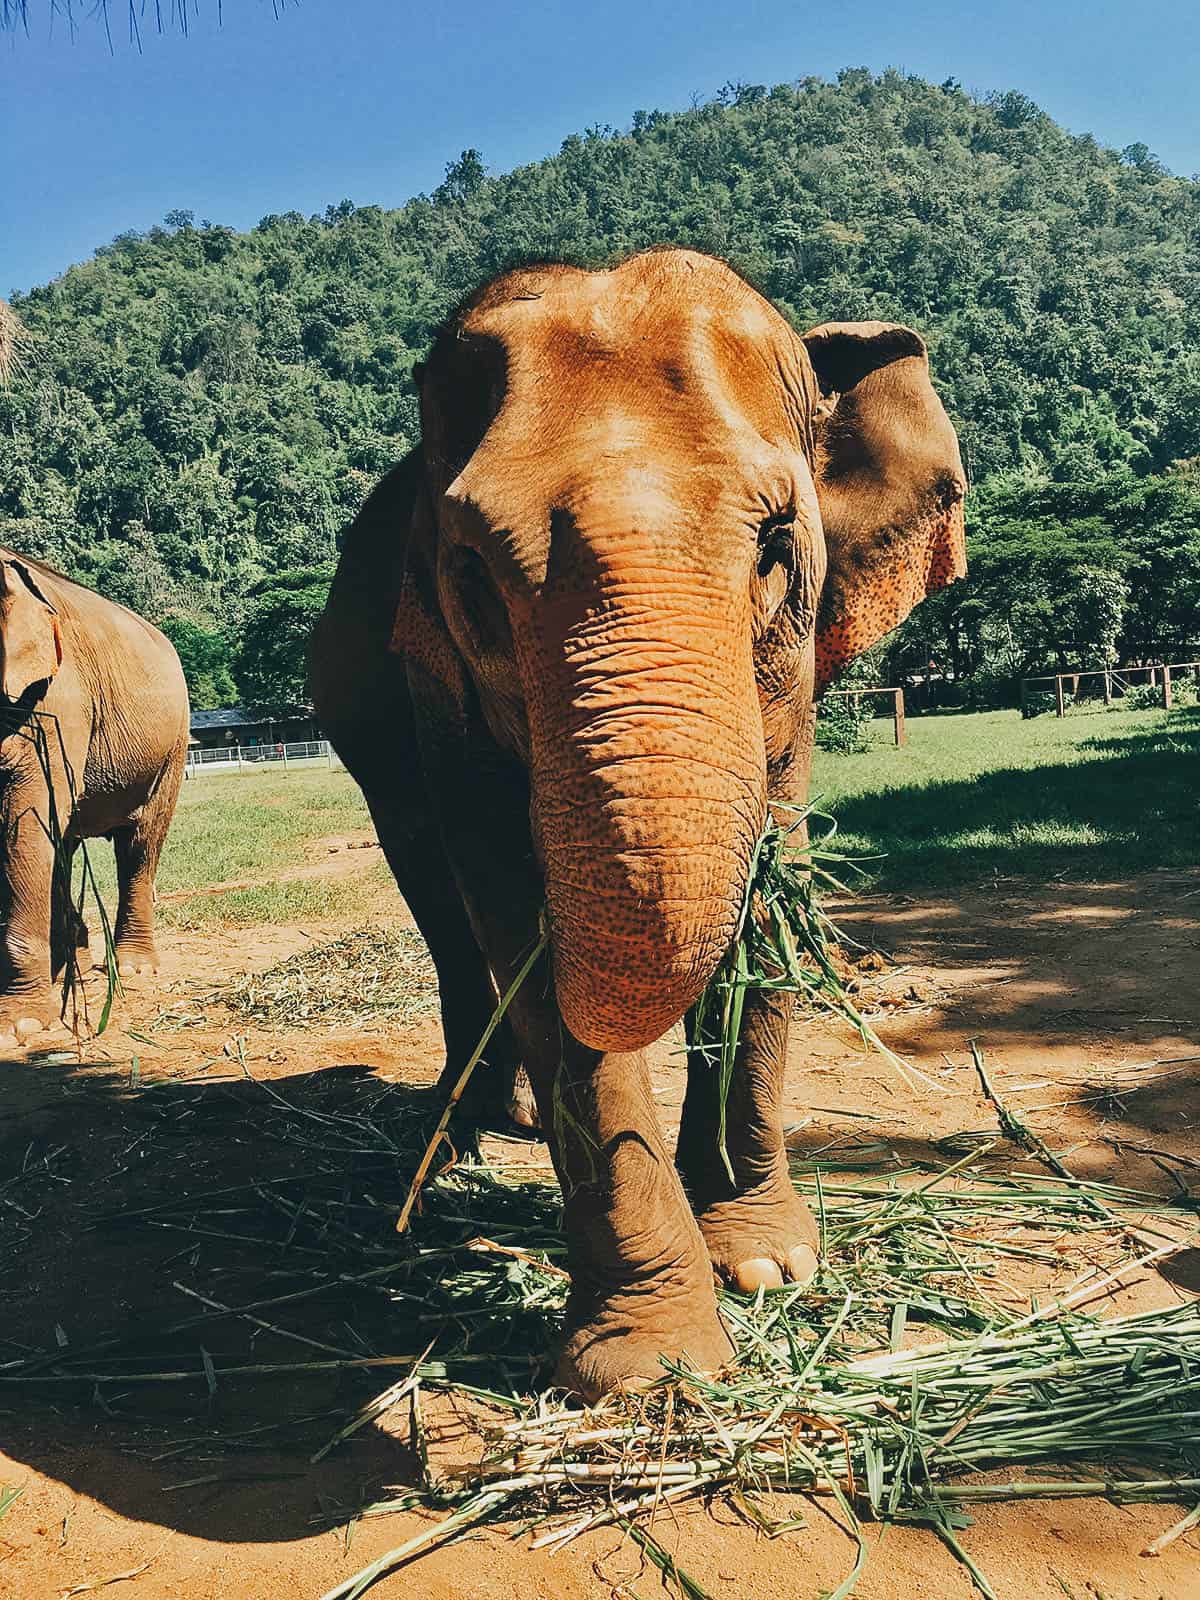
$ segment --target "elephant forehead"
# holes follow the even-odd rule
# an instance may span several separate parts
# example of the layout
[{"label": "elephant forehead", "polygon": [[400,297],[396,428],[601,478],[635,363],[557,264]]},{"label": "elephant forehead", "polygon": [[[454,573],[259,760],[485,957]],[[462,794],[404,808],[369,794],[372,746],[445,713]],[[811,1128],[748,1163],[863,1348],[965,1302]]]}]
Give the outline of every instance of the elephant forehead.
[{"label": "elephant forehead", "polygon": [[631,518],[631,526],[683,527],[704,519],[735,517],[749,522],[788,508],[812,488],[799,430],[789,425],[783,389],[768,399],[757,389],[757,412],[749,408],[711,365],[682,379],[682,364],[661,351],[650,364],[655,380],[617,360],[545,364],[527,347],[510,363],[507,389],[485,432],[445,491],[449,504],[470,505],[488,528],[517,530],[546,529],[554,510],[566,511],[602,535],[615,519]]},{"label": "elephant forehead", "polygon": [[662,251],[636,257],[607,273],[555,268],[508,275],[493,284],[482,301],[463,316],[460,334],[498,343],[504,350],[508,386],[527,380],[549,402],[567,389],[607,388],[657,391],[661,403],[676,395],[691,401],[745,402],[760,393],[764,372],[777,374],[782,364],[802,368],[806,360],[803,348],[775,309],[722,263],[687,251]]}]

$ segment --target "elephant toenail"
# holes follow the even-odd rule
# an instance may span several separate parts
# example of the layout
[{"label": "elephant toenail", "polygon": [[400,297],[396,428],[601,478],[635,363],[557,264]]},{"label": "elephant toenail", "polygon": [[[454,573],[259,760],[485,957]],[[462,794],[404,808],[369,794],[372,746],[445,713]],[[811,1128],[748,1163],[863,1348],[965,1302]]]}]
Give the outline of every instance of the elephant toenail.
[{"label": "elephant toenail", "polygon": [[734,1272],[734,1286],[743,1293],[752,1293],[761,1288],[772,1289],[782,1287],[783,1279],[779,1266],[770,1258],[751,1258],[737,1265]]},{"label": "elephant toenail", "polygon": [[815,1251],[807,1244],[796,1247],[789,1252],[787,1258],[788,1277],[794,1283],[801,1285],[807,1284],[815,1275],[819,1264]]}]

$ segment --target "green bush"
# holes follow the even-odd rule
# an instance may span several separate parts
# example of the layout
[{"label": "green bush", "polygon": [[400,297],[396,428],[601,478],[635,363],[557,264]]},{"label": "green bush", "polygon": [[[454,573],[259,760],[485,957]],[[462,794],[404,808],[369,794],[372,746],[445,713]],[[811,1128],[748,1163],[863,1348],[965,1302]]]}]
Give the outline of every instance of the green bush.
[{"label": "green bush", "polygon": [[[1022,717],[1028,719],[1055,712],[1056,708],[1056,695],[1051,691],[1038,691],[1027,694],[1022,705]],[[1073,701],[1073,696],[1064,693],[1064,705],[1069,706]]]},{"label": "green bush", "polygon": [[1162,706],[1162,685],[1145,683],[1132,686],[1114,704],[1114,708],[1126,711],[1156,709]]},{"label": "green bush", "polygon": [[871,724],[872,713],[868,697],[859,700],[839,695],[819,702],[815,739],[818,747],[831,753],[844,754],[864,753],[873,743]]},{"label": "green bush", "polygon": [[[1151,684],[1145,683],[1132,686],[1118,699],[1114,701],[1112,709],[1127,710],[1149,710],[1162,708],[1162,683]],[[1195,707],[1200,699],[1195,682],[1190,680],[1175,680],[1172,685],[1172,701],[1174,710]]]}]

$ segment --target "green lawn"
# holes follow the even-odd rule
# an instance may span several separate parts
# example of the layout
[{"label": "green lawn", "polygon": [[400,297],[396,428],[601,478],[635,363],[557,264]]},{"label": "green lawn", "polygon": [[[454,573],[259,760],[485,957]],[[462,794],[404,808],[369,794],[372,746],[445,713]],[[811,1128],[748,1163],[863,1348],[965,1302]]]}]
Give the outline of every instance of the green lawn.
[{"label": "green lawn", "polygon": [[[243,879],[262,880],[312,859],[309,843],[323,836],[370,829],[370,819],[359,791],[347,774],[314,767],[194,776],[184,784],[158,874],[159,895],[170,895],[218,883]],[[183,927],[296,921],[308,918],[354,917],[395,891],[387,867],[375,853],[364,876],[257,882],[251,887],[159,903],[160,922]],[[112,850],[104,840],[91,841],[89,855],[107,903],[114,904],[115,879]]]},{"label": "green lawn", "polygon": [[1099,879],[1132,871],[1200,863],[1200,710],[1077,713],[1060,720],[1048,715],[1024,722],[1016,711],[909,718],[909,743],[898,751],[890,742],[890,723],[875,722],[877,744],[867,753],[849,757],[817,752],[812,794],[838,820],[841,846],[850,854],[879,857],[862,865],[880,888],[909,889],[987,882],[997,875]]},{"label": "green lawn", "polygon": [[[890,723],[875,722],[877,742],[868,753],[848,757],[817,752],[812,792],[820,805],[838,818],[840,847],[862,860],[868,881],[882,888],[916,890],[986,882],[1000,876],[1099,878],[1139,870],[1200,862],[1200,710],[1089,713],[1022,721],[1016,712],[910,718],[908,746],[898,751],[890,742]],[[238,878],[262,880],[311,859],[310,840],[371,826],[357,788],[346,773],[296,768],[248,774],[200,775],[185,784],[161,866],[158,889],[168,895]],[[214,926],[367,915],[396,904],[386,864],[376,855],[363,877],[257,882],[253,887],[161,903],[160,920],[173,926]],[[94,841],[90,853],[106,897],[112,897],[112,853],[104,841]]]},{"label": "green lawn", "polygon": [[346,773],[317,767],[247,773],[202,774],[192,777],[183,786],[159,876],[159,890],[168,892],[246,877],[257,877],[307,860],[306,843],[321,836],[368,829],[372,826],[360,792]]}]

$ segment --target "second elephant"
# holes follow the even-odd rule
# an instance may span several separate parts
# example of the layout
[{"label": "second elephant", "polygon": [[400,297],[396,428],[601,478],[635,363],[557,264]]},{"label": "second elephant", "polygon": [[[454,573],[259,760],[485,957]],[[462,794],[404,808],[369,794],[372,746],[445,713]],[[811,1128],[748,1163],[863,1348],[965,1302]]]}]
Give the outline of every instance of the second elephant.
[{"label": "second elephant", "polygon": [[86,935],[66,893],[70,859],[81,838],[111,836],[117,858],[118,898],[114,933],[119,970],[126,974],[152,969],[158,961],[153,929],[155,872],[183,777],[189,737],[189,703],[182,669],[170,641],[142,618],[37,562],[0,548],[0,1044],[26,1041],[58,1021],[62,1003],[53,981]]}]

